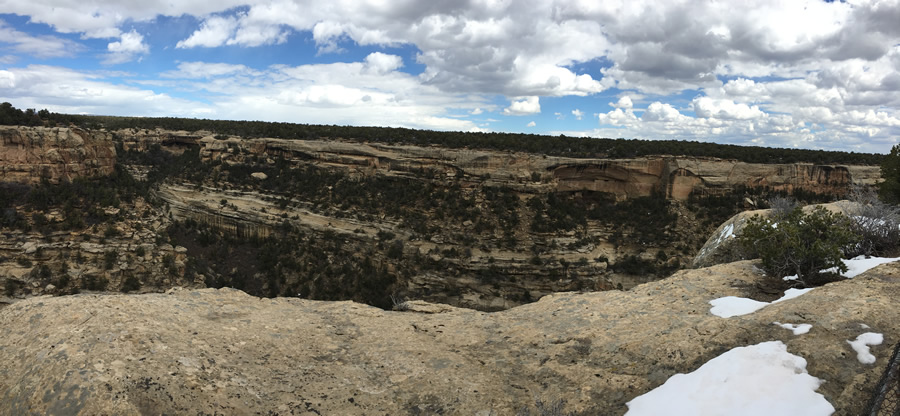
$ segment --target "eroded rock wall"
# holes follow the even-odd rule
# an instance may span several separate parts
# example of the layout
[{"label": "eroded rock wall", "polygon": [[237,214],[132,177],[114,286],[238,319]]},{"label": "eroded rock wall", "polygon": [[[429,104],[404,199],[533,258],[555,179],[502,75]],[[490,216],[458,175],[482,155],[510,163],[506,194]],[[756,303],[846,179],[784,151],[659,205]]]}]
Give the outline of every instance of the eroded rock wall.
[{"label": "eroded rock wall", "polygon": [[802,187],[805,191],[841,195],[852,184],[873,185],[880,179],[880,169],[876,166],[819,165],[808,163],[778,164],[753,164],[732,160],[679,156],[652,156],[628,159],[578,158],[553,157],[529,153],[365,143],[336,140],[243,139],[235,137],[215,136],[208,132],[194,132],[155,130],[121,130],[115,133],[123,140],[126,148],[146,149],[149,142],[170,146],[198,146],[202,159],[236,163],[263,160],[273,164],[276,158],[284,158],[295,163],[311,163],[347,169],[358,174],[417,175],[424,169],[448,177],[476,183],[508,186],[528,192],[573,191],[597,191],[611,193],[622,199],[659,194],[675,200],[685,200],[692,194],[706,195],[727,193],[738,187],[767,187],[771,189],[791,191]]},{"label": "eroded rock wall", "polygon": [[13,182],[29,184],[37,183],[42,179],[46,179],[53,183],[63,180],[71,180],[76,178],[112,174],[115,168],[116,153],[111,134],[101,130],[86,130],[75,128],[7,126],[0,126],[0,182]]}]

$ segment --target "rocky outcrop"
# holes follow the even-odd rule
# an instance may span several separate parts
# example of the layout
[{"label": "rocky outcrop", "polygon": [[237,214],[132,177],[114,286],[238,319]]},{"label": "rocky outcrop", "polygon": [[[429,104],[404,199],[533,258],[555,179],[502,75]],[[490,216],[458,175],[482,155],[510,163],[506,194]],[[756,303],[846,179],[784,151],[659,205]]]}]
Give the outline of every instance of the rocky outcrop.
[{"label": "rocky outcrop", "polygon": [[[740,236],[748,220],[755,216],[767,216],[771,214],[772,209],[763,209],[740,212],[721,224],[700,249],[692,262],[692,267],[707,267],[718,264],[733,262],[744,258],[737,244],[737,237]],[[855,208],[856,204],[845,200],[824,204],[814,204],[803,207],[803,211],[810,212],[817,207],[821,207],[831,212],[841,214],[846,213]]]},{"label": "rocky outcrop", "polygon": [[[174,286],[187,287],[205,287],[203,276],[185,275],[186,249],[163,242],[160,235],[170,223],[167,217],[139,199],[129,204],[127,210],[105,208],[119,216],[117,221],[76,231],[58,231],[42,233],[5,229],[0,232],[0,279],[5,297],[0,297],[0,303],[7,303],[18,297],[76,293],[80,291],[161,291]],[[59,221],[62,215],[56,209],[45,213],[49,221]]]},{"label": "rocky outcrop", "polygon": [[101,130],[86,130],[75,128],[62,128],[11,126],[0,126],[0,182],[36,183],[45,178],[54,184],[61,180],[72,180],[76,178],[111,174],[114,170],[116,153],[111,134]]},{"label": "rocky outcrop", "polygon": [[[616,259],[615,249],[609,244],[591,245],[572,250],[557,249],[557,258],[572,264],[585,259],[577,274],[574,266],[569,271],[559,264],[534,264],[532,252],[474,247],[468,249],[470,256],[463,258],[445,258],[441,253],[450,250],[466,251],[466,247],[437,235],[430,239],[413,238],[413,233],[401,227],[397,220],[390,218],[362,218],[331,216],[313,210],[310,205],[293,201],[288,205],[278,205],[278,200],[257,192],[194,186],[187,184],[162,184],[156,194],[167,206],[173,218],[180,221],[193,220],[246,239],[270,236],[277,229],[287,224],[321,238],[326,234],[338,235],[347,254],[379,244],[379,233],[389,233],[403,242],[406,256],[444,261],[448,268],[437,270],[421,270],[403,281],[403,293],[420,299],[485,310],[499,310],[516,306],[549,293],[571,290],[609,290],[618,286],[628,288],[653,277],[614,276],[606,273],[607,261],[592,261],[599,257]],[[575,243],[575,238],[559,237],[561,245]],[[450,225],[444,225],[445,231],[456,230]],[[400,264],[400,259],[392,259],[391,263]],[[497,275],[492,280],[485,275]]]},{"label": "rocky outcrop", "polygon": [[127,149],[145,149],[154,143],[175,148],[182,146],[198,146],[204,160],[220,160],[226,163],[246,163],[252,160],[268,160],[272,164],[276,158],[284,158],[295,163],[311,163],[347,169],[356,174],[417,175],[424,169],[442,176],[491,185],[503,185],[530,192],[571,191],[598,191],[614,194],[620,199],[660,194],[672,199],[683,200],[693,194],[702,195],[727,193],[738,187],[767,187],[771,189],[791,191],[798,188],[817,193],[843,194],[850,184],[873,185],[881,177],[878,166],[819,165],[808,163],[780,164],[752,164],[732,160],[679,156],[653,156],[629,159],[571,158],[526,153],[353,142],[330,139],[326,140],[246,139],[218,136],[202,131],[196,132],[128,129],[115,132]]},{"label": "rocky outcrop", "polygon": [[[894,307],[900,292],[900,266],[889,263],[851,280],[826,285],[795,299],[775,303],[749,315],[725,319],[710,314],[709,300],[728,295],[743,296],[763,277],[750,261],[682,272],[666,280],[645,284],[632,290],[584,294],[558,293],[534,303],[494,314],[411,302],[409,312],[392,312],[349,302],[321,302],[287,298],[259,299],[234,290],[173,290],[165,294],[127,295],[85,295],[33,298],[1,309],[0,414],[442,414],[511,415],[537,398],[566,400],[566,409],[593,414],[623,415],[628,401],[656,387],[677,373],[689,372],[732,348],[774,340],[785,342],[788,351],[807,360],[809,374],[825,381],[817,390],[843,415],[861,415],[900,331],[900,309]],[[884,343],[870,348],[876,359],[874,365],[861,364],[848,342],[864,332],[884,333]],[[795,335],[772,322],[813,324],[809,334]]]}]

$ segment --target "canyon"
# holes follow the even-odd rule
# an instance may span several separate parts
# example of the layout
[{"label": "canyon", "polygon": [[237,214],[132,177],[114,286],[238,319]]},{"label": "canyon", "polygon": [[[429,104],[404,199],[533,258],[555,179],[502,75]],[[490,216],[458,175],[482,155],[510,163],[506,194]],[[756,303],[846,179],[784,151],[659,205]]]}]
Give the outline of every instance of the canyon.
[{"label": "canyon", "polygon": [[[681,373],[688,373],[732,348],[777,340],[806,361],[809,374],[825,381],[817,390],[841,414],[862,414],[900,331],[895,299],[900,295],[900,264],[891,263],[740,317],[722,318],[711,313],[711,301],[728,295],[771,301],[760,288],[766,278],[753,261],[732,261],[727,243],[743,221],[772,196],[791,193],[835,200],[851,186],[878,183],[879,167],[830,164],[753,164],[732,160],[664,155],[622,159],[561,157],[528,153],[363,142],[340,139],[246,139],[200,131],[122,129],[114,131],[32,127],[0,128],[4,157],[0,217],[0,322],[5,336],[0,339],[0,413],[97,414],[528,414],[538,400],[585,414],[625,414],[628,402]],[[884,334],[883,344],[871,346],[876,365],[861,364],[848,342],[868,330]],[[810,333],[796,336],[773,322],[812,323]]]},{"label": "canyon", "polygon": [[[83,289],[158,291],[173,287],[233,286],[261,296],[297,296],[328,300],[351,299],[388,308],[397,300],[416,299],[484,310],[504,310],[558,291],[627,289],[660,278],[689,265],[707,237],[724,218],[710,217],[696,201],[726,197],[731,211],[752,208],[765,201],[759,190],[839,195],[852,184],[873,185],[879,178],[878,166],[794,164],[753,164],[732,160],[664,155],[625,159],[559,157],[520,152],[361,142],[337,138],[300,140],[224,136],[205,131],[122,129],[114,131],[35,127],[5,127],[2,134],[7,161],[3,181],[35,185],[109,174],[119,168],[140,181],[152,181],[149,193],[130,202],[104,208],[106,223],[73,230],[61,230],[66,214],[60,206],[44,213],[22,210],[24,218],[38,214],[52,225],[42,233],[6,229],[0,250],[0,277],[6,278],[7,303],[20,296],[67,293]],[[276,257],[266,264],[258,264],[263,251]]]}]

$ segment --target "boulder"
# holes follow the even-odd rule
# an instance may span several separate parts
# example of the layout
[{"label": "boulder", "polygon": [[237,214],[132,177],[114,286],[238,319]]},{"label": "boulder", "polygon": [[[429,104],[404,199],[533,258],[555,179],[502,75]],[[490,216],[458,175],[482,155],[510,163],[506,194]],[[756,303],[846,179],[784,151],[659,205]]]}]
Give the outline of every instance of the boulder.
[{"label": "boulder", "polygon": [[[749,219],[756,215],[767,216],[771,214],[771,209],[763,209],[741,212],[735,215],[720,225],[698,252],[692,263],[693,267],[705,267],[744,259],[743,254],[737,245],[737,237],[741,235],[743,229]],[[814,204],[803,207],[804,212],[810,212],[817,207],[821,207],[833,213],[841,214],[852,211],[855,203],[845,200],[824,204]]]}]

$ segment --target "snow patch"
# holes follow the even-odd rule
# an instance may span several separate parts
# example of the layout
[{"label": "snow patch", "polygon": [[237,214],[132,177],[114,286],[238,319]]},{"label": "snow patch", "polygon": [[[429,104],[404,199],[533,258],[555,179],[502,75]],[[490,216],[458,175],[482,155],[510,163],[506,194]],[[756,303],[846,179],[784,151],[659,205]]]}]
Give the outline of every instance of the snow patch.
[{"label": "snow patch", "polygon": [[693,372],[686,374],[676,374],[659,387],[628,402],[628,416],[654,415],[727,415],[731,416],[752,415],[780,416],[807,415],[831,415],[835,410],[822,394],[814,392],[823,381],[808,374],[806,370],[807,361],[801,357],[788,353],[785,344],[779,341],[770,341],[746,347],[737,347],[709,361]]},{"label": "snow patch", "polygon": [[873,257],[867,258],[864,256],[859,256],[849,260],[843,260],[844,264],[848,267],[848,271],[842,274],[848,278],[852,278],[882,264],[890,263],[895,261],[900,260],[900,257],[896,258]]},{"label": "snow patch", "polygon": [[[882,264],[889,263],[900,260],[900,257],[896,258],[870,257],[862,256],[858,256],[852,259],[841,259],[848,269],[846,272],[841,275],[847,278],[852,278]],[[789,281],[798,280],[798,275],[784,276],[782,280]],[[829,268],[831,269],[820,270],[824,273],[830,272],[835,273],[839,272],[837,268]]]},{"label": "snow patch", "polygon": [[714,299],[709,302],[712,306],[710,312],[715,315],[723,318],[727,318],[749,314],[769,305],[767,302],[762,302],[746,298],[730,296]]},{"label": "snow patch", "polygon": [[734,227],[734,223],[730,224],[722,231],[723,237],[720,237],[720,240],[724,240],[728,238],[734,238],[734,233],[733,235]]},{"label": "snow patch", "polygon": [[785,329],[791,330],[794,335],[800,335],[808,333],[812,326],[811,324],[793,324],[787,323],[783,324],[779,322],[773,322],[773,324],[778,325]]},{"label": "snow patch", "polygon": [[846,340],[857,353],[857,358],[861,364],[873,364],[876,360],[875,356],[870,353],[869,345],[880,345],[883,341],[883,335],[879,333],[868,332],[860,335],[853,341]]},{"label": "snow patch", "polygon": [[749,314],[771,304],[777,303],[795,298],[805,293],[809,292],[813,288],[803,289],[792,289],[787,290],[782,297],[772,302],[763,302],[741,297],[730,296],[714,299],[708,302],[712,305],[710,312],[715,315],[723,318],[727,318]]}]

